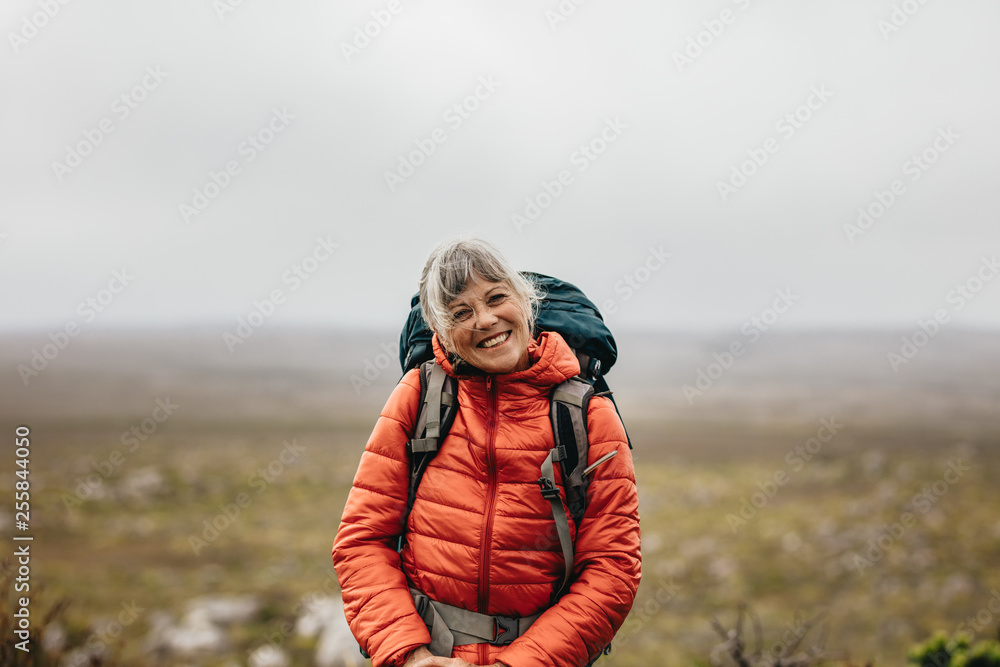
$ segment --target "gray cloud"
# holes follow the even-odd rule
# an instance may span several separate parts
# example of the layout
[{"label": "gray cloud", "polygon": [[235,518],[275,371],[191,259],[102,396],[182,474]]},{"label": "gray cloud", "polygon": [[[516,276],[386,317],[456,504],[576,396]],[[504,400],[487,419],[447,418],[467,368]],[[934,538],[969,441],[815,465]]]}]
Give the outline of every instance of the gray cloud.
[{"label": "gray cloud", "polygon": [[[448,0],[354,5],[246,0],[221,17],[209,0],[157,4],[68,2],[27,38],[46,2],[18,0],[2,10],[3,150],[0,154],[0,327],[57,329],[125,267],[136,279],[93,321],[94,327],[200,324],[227,326],[277,288],[288,296],[272,322],[378,327],[399,323],[426,253],[441,237],[473,229],[500,244],[521,267],[563,277],[582,286],[597,303],[616,302],[609,319],[620,327],[732,328],[767,306],[778,288],[802,296],[782,327],[908,327],[949,303],[948,296],[1000,248],[995,195],[1000,47],[992,35],[1000,7],[984,0],[947,4],[852,0],[834,5],[782,1],[585,3],[563,18],[557,1],[480,6]],[[953,318],[965,327],[1000,326],[1000,282],[986,285]],[[340,248],[294,293],[283,275],[328,234]],[[846,228],[896,181],[906,188],[852,244]],[[916,178],[906,165],[948,127],[960,137]],[[96,135],[104,119],[114,126],[61,182],[53,166]],[[622,287],[660,245],[672,258],[630,293]],[[260,149],[246,149],[249,136],[263,141],[275,108],[295,116]],[[418,167],[391,191],[385,173],[400,170],[400,158]],[[179,207],[196,202],[196,188],[210,203],[187,223]],[[511,219],[535,203],[540,215],[519,230]],[[167,75],[132,99],[151,66]],[[718,182],[732,182],[734,167],[746,180],[723,200]],[[613,142],[599,139],[609,118],[625,126]],[[812,89],[830,90],[830,97],[808,109]],[[479,89],[481,76],[499,82],[487,96]],[[572,180],[555,188],[562,171]]]}]

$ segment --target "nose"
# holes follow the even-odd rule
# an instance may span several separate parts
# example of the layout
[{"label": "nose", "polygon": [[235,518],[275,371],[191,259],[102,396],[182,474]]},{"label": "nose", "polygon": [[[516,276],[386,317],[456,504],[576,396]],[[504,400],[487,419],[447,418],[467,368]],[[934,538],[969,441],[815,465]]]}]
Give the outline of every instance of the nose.
[{"label": "nose", "polygon": [[474,309],[475,317],[475,325],[477,329],[488,330],[499,320],[488,306],[484,304],[480,304]]}]

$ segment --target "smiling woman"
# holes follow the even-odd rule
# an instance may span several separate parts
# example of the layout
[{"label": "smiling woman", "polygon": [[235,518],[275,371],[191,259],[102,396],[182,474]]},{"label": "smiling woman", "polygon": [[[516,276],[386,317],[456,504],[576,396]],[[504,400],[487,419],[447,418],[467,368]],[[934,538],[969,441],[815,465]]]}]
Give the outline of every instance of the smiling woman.
[{"label": "smiling woman", "polygon": [[[333,555],[350,628],[375,665],[463,667],[469,665],[588,666],[606,649],[632,606],[640,576],[638,507],[632,459],[624,428],[609,397],[601,395],[578,403],[579,425],[590,444],[576,460],[587,479],[580,487],[571,473],[553,474],[556,448],[550,413],[551,400],[573,381],[588,386],[575,351],[557,331],[534,332],[541,296],[536,286],[484,240],[466,238],[445,242],[432,251],[419,280],[420,313],[432,332],[433,361],[426,364],[438,377],[451,376],[448,402],[417,367],[406,373],[390,397],[365,448],[334,545]],[[454,406],[451,425],[435,424],[434,410],[420,414],[421,395],[426,390],[429,402]],[[411,464],[430,450],[434,459],[422,467],[419,485],[411,486]],[[577,514],[566,510],[570,496],[582,499]]]},{"label": "smiling woman", "polygon": [[448,335],[450,346],[458,358],[487,373],[505,373],[526,370],[530,365],[527,349],[529,338],[527,319],[524,307],[513,294],[513,290],[507,284],[490,281],[474,274],[469,277],[469,286],[450,303],[453,323]]},{"label": "smiling woman", "polygon": [[511,267],[503,256],[483,240],[466,239],[442,244],[432,253],[426,264],[420,280],[421,306],[423,317],[433,331],[437,333],[453,364],[459,364],[458,370],[478,370],[485,373],[503,373],[526,370],[531,364],[527,350],[538,306],[541,297],[534,285]]}]

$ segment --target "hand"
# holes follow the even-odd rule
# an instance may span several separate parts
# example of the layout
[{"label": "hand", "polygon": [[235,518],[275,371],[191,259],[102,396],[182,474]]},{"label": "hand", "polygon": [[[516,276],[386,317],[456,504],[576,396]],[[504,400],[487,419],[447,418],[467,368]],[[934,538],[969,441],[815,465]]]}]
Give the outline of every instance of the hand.
[{"label": "hand", "polygon": [[[475,667],[475,666],[461,659],[435,656],[430,653],[426,648],[422,647],[413,653],[410,659],[404,665],[404,667]],[[417,660],[411,663],[410,660]]]},{"label": "hand", "polygon": [[[476,667],[476,666],[461,659],[457,658],[445,658],[432,656],[431,658],[425,659],[415,663],[413,667]],[[508,667],[502,663],[496,662],[487,667]]]},{"label": "hand", "polygon": [[423,660],[434,657],[425,645],[413,651],[404,663],[403,667],[413,667]]},{"label": "hand", "polygon": [[[450,658],[434,656],[426,647],[420,647],[413,652],[404,664],[404,667],[477,667],[459,658]],[[491,667],[508,667],[508,666],[496,661]]]}]

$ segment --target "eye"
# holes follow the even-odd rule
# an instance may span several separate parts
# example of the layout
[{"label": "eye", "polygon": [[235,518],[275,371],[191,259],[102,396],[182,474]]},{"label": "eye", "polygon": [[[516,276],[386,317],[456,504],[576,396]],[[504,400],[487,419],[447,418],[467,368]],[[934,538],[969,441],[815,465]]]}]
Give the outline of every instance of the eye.
[{"label": "eye", "polygon": [[503,302],[508,295],[502,293],[498,293],[490,297],[489,302],[494,305]]},{"label": "eye", "polygon": [[462,320],[466,319],[470,315],[471,311],[467,309],[460,309],[462,310],[455,311],[452,316],[454,320]]}]

